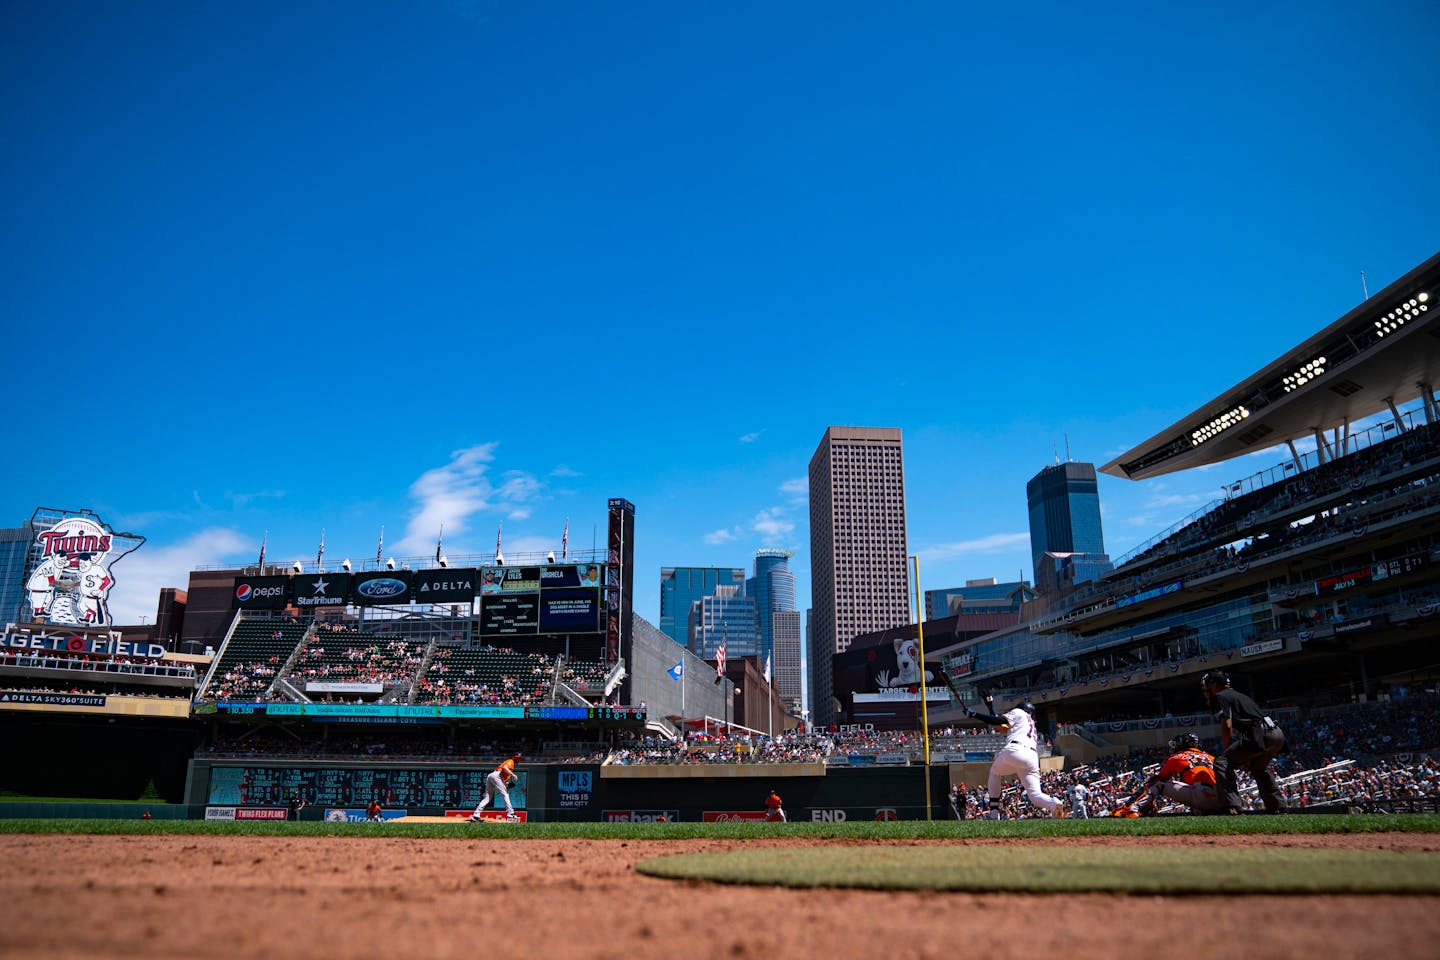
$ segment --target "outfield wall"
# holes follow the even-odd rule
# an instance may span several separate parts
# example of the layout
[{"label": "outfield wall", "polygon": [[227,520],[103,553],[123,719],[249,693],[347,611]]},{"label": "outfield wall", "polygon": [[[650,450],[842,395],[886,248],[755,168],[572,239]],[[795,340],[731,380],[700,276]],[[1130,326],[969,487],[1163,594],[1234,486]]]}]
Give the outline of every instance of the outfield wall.
[{"label": "outfield wall", "polygon": [[[520,781],[511,792],[515,808],[532,821],[670,820],[688,821],[746,819],[762,813],[769,790],[778,791],[792,820],[832,822],[863,819],[925,819],[925,767],[826,769],[821,765],[657,766],[615,769],[591,765],[522,765],[516,766]],[[191,761],[185,801],[196,808],[280,808],[293,793],[307,802],[300,819],[323,819],[328,809],[364,807],[372,797],[388,808],[406,809],[412,815],[435,816],[475,807],[491,765],[387,762],[365,764],[337,762],[198,759]],[[948,818],[949,766],[929,767],[933,818]]]}]

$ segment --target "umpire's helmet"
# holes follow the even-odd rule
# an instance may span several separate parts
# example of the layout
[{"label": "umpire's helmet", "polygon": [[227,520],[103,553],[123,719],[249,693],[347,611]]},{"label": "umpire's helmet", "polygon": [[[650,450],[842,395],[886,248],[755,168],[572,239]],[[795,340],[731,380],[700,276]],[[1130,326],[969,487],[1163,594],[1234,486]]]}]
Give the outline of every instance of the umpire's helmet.
[{"label": "umpire's helmet", "polygon": [[1032,702],[1026,700],[1017,704],[1017,708],[1022,710],[1033,716],[1036,708]]},{"label": "umpire's helmet", "polygon": [[1207,688],[1213,684],[1223,687],[1228,687],[1232,684],[1229,676],[1224,671],[1218,670],[1214,670],[1206,673],[1202,678],[1202,688]]},{"label": "umpire's helmet", "polygon": [[1169,741],[1169,747],[1172,751],[1177,752],[1188,749],[1197,749],[1201,746],[1201,742],[1197,735],[1188,732],[1177,735]]}]

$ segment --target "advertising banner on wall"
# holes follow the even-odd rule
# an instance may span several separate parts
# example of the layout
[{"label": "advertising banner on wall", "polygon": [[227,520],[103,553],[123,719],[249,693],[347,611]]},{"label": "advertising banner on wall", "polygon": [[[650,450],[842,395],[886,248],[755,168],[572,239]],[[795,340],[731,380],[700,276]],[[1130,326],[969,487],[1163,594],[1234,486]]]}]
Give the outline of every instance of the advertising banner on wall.
[{"label": "advertising banner on wall", "polygon": [[477,568],[441,569],[416,571],[413,576],[414,598],[417,603],[445,604],[450,603],[470,603],[476,595],[479,581]]},{"label": "advertising banner on wall", "polygon": [[358,605],[397,605],[411,602],[413,596],[410,571],[376,571],[356,574],[352,575],[352,593],[354,602]]},{"label": "advertising banner on wall", "polygon": [[321,573],[295,576],[292,581],[293,603],[302,608],[343,605],[349,602],[350,575],[343,573]]},{"label": "advertising banner on wall", "polygon": [[288,588],[288,578],[281,576],[236,578],[233,598],[234,606],[245,609],[259,609],[276,610],[284,608],[287,602]]}]

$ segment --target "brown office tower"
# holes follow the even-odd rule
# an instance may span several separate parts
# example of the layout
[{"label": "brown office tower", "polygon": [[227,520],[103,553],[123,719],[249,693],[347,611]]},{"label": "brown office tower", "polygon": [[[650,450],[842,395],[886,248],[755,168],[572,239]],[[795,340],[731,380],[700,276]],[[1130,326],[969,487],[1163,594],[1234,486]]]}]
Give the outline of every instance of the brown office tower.
[{"label": "brown office tower", "polygon": [[831,427],[827,430],[809,464],[809,490],[813,613],[808,652],[812,720],[822,728],[834,720],[832,655],[846,650],[852,637],[905,624],[910,620],[903,460],[900,428]]}]

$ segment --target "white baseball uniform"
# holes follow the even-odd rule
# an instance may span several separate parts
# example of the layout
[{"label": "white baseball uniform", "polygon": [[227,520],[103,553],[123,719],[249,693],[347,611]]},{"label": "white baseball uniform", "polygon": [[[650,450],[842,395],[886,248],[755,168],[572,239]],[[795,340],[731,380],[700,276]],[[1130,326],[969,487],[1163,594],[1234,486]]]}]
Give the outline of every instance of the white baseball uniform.
[{"label": "white baseball uniform", "polygon": [[1061,807],[1061,801],[1044,793],[1040,785],[1037,745],[1037,733],[1033,716],[1018,707],[1002,715],[1009,728],[1007,743],[996,756],[989,774],[988,787],[989,797],[1000,798],[1003,777],[1013,774],[1018,776],[1031,803],[1051,814]]}]

